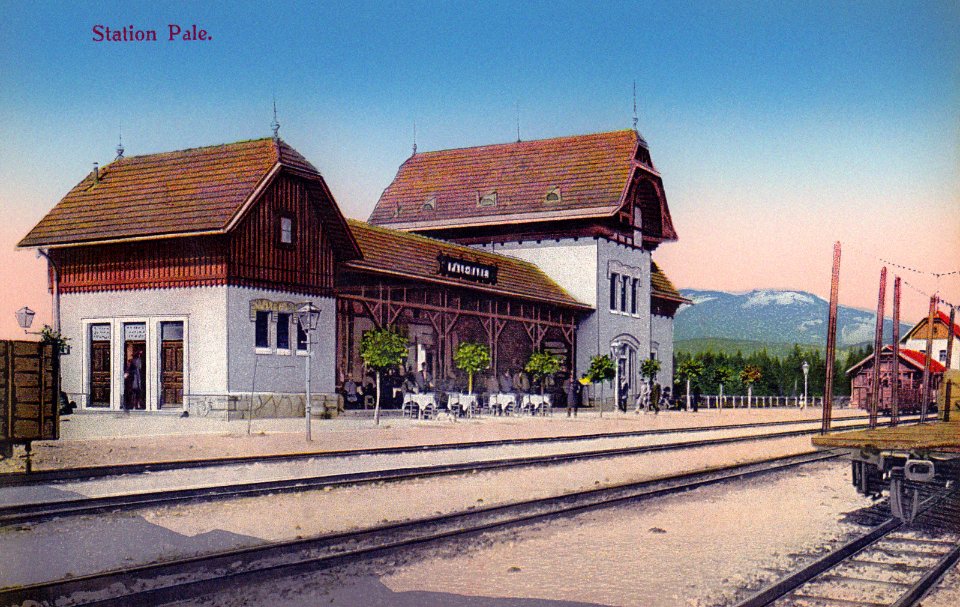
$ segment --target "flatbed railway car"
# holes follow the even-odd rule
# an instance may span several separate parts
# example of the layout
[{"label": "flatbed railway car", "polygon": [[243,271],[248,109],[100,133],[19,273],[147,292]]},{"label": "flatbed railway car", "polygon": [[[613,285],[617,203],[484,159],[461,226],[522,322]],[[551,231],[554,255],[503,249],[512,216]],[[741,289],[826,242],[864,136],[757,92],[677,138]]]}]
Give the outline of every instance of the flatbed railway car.
[{"label": "flatbed railway car", "polygon": [[850,453],[853,484],[861,494],[877,497],[889,489],[891,510],[899,518],[910,521],[916,514],[922,489],[956,486],[960,480],[960,420],[953,416],[950,422],[932,421],[928,423],[824,434],[811,439],[815,447],[823,449],[844,449]]}]

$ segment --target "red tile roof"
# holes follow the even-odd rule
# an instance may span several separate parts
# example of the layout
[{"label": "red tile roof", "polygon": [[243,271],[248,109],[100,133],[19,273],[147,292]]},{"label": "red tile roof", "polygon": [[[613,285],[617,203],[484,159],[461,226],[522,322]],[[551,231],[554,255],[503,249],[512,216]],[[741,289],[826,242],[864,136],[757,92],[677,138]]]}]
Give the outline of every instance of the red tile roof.
[{"label": "red tile roof", "polygon": [[657,264],[651,260],[651,290],[652,296],[688,304],[692,304],[692,301],[682,296]]},{"label": "red tile roof", "polygon": [[110,240],[226,231],[259,185],[265,182],[275,166],[279,165],[295,173],[312,176],[322,181],[317,169],[285,142],[266,138],[227,144],[118,159],[101,168],[99,180],[96,184],[91,172],[64,197],[19,243],[20,247],[72,244]]},{"label": "red tile roof", "polygon": [[[949,330],[950,323],[949,316],[945,313],[937,309],[937,317]],[[960,339],[960,324],[954,323],[954,335]]]},{"label": "red tile roof", "polygon": [[[918,351],[901,347],[899,350],[901,360],[918,370],[923,370],[927,357],[922,353]],[[872,360],[874,355],[872,353],[845,371],[848,376],[868,362]],[[930,359],[930,369],[932,373],[943,373],[947,368],[941,363],[936,360]],[[892,345],[886,345],[882,348],[882,352],[892,352]]]},{"label": "red tile roof", "polygon": [[[634,159],[639,142],[638,135],[633,129],[613,132],[420,153],[415,154],[402,164],[395,179],[384,192],[369,219],[370,223],[405,229],[464,226],[478,224],[611,216],[620,206],[636,163]],[[496,191],[496,206],[478,206],[478,197]],[[546,202],[548,192],[555,189],[559,194],[559,201]],[[429,199],[435,200],[433,209],[423,209]]]},{"label": "red tile roof", "polygon": [[[467,247],[423,236],[377,226],[355,220],[348,220],[348,224],[362,251],[363,259],[347,262],[346,267],[368,272],[383,273],[516,297],[587,310],[591,307],[580,303],[533,264],[514,258]],[[441,254],[498,267],[496,285],[486,285],[469,280],[439,275],[438,258]]]}]

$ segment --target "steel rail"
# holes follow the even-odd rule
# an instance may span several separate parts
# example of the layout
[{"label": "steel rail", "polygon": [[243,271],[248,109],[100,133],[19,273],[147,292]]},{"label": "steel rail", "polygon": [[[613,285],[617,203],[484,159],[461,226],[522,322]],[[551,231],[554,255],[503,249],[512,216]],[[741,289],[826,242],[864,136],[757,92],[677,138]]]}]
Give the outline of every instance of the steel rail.
[{"label": "steel rail", "polygon": [[[818,420],[787,420],[771,422],[762,422],[683,428],[655,429],[527,438],[523,438],[372,448],[229,457],[87,467],[34,471],[30,473],[0,473],[0,487],[29,485],[72,480],[82,480],[139,473],[259,463],[287,462],[311,459],[426,452],[448,450],[478,449],[502,446],[565,442],[574,442],[613,438],[622,438],[684,433],[699,433],[717,431],[808,424],[816,424]],[[852,421],[865,420],[867,416],[854,416],[842,419]],[[866,427],[867,426],[844,426],[842,430]]]},{"label": "steel rail", "polygon": [[26,504],[0,506],[0,527],[58,518],[176,504],[193,501],[207,501],[259,496],[269,494],[300,492],[339,486],[411,480],[420,478],[541,465],[557,465],[581,460],[628,456],[647,453],[708,447],[736,443],[769,440],[815,434],[820,430],[813,428],[771,433],[628,447],[472,462],[401,468],[233,484],[183,489],[174,489]]},{"label": "steel rail", "polygon": [[743,479],[837,458],[842,452],[826,451],[778,457],[751,463],[732,465],[645,481],[592,489],[553,497],[533,499],[440,515],[409,522],[386,524],[358,531],[330,534],[233,550],[11,588],[0,589],[0,605],[19,604],[30,600],[60,605],[96,605],[101,607],[138,604],[159,604],[228,589],[239,583],[251,583],[324,568],[427,543],[474,535],[484,532],[650,498],[678,493],[714,484]]},{"label": "steel rail", "polygon": [[[836,550],[788,575],[736,604],[736,607],[767,607],[799,590],[808,582],[815,581],[822,576],[829,576],[830,571],[847,562],[859,562],[856,557],[868,549],[877,545],[894,531],[908,526],[905,522],[895,518],[890,518],[867,533],[848,542]],[[960,558],[960,545],[957,545],[931,568],[910,566],[915,570],[926,572],[923,576],[913,584],[904,584],[909,588],[892,603],[889,603],[890,607],[912,607]],[[946,494],[941,492],[926,498],[921,506],[921,512],[929,512]],[[877,583],[877,580],[859,579],[846,579],[852,583]],[[923,543],[923,540],[911,540],[907,543]],[[811,601],[820,597],[810,596]]]}]

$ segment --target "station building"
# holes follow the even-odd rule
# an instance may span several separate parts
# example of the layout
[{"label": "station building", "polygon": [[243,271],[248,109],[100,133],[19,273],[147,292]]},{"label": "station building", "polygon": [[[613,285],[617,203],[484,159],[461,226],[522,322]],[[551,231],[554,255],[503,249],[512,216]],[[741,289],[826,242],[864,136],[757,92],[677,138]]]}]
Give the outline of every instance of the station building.
[{"label": "station building", "polygon": [[[294,321],[297,306],[309,300],[322,309],[320,330],[331,335],[335,329],[334,265],[360,256],[359,248],[318,170],[282,140],[267,139],[128,158],[121,157],[85,177],[20,241],[19,247],[43,247],[51,260],[51,280],[60,295],[61,333],[71,340],[71,353],[62,359],[62,389],[84,409],[182,410],[189,405],[202,413],[228,410],[232,398],[257,393],[276,394],[268,414],[285,415],[302,409],[306,340]],[[320,393],[334,393],[335,375],[331,364],[312,365],[312,380]],[[316,344],[318,360],[332,360],[336,349],[330,340]]]},{"label": "station building", "polygon": [[640,362],[651,357],[662,362],[658,382],[669,387],[673,377],[673,320],[678,306],[689,301],[682,297],[651,258],[658,246],[677,239],[660,175],[652,161],[646,141],[634,129],[610,132],[413,154],[402,166],[370,216],[370,223],[468,245],[473,248],[522,259],[536,265],[591,311],[580,317],[576,335],[576,369],[586,371],[593,356],[608,354],[617,362],[617,391],[629,396],[635,394],[640,378]]},{"label": "station building", "polygon": [[[470,172],[467,158],[441,169],[429,164],[457,151],[414,154],[382,197],[368,223],[345,220],[319,170],[277,137],[116,160],[84,177],[20,242],[19,247],[43,249],[48,256],[51,289],[58,295],[61,331],[73,348],[62,360],[62,389],[85,410],[189,411],[194,415],[238,416],[251,406],[259,416],[303,415],[307,337],[296,322],[296,309],[310,301],[322,310],[311,373],[315,411],[335,406],[345,380],[363,381],[364,371],[359,355],[360,336],[372,327],[396,326],[411,338],[407,369],[428,368],[437,379],[455,379],[452,352],[460,341],[481,341],[491,347],[493,373],[519,370],[535,349],[559,353],[566,369],[583,374],[592,355],[614,353],[626,395],[637,378],[638,361],[652,355],[662,360],[661,383],[672,378],[672,315],[683,300],[649,256],[659,243],[675,238],[660,180],[641,137],[631,130],[614,133],[476,148],[461,152],[498,169],[500,180]],[[411,168],[439,177],[431,187],[414,191]]]}]

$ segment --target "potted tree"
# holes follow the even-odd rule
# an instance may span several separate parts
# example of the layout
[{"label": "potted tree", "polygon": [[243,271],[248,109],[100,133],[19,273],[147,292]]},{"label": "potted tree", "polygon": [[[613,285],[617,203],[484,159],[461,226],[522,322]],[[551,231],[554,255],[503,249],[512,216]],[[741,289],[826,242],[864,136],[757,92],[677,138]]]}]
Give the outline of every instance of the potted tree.
[{"label": "potted tree", "polygon": [[375,425],[379,425],[379,417],[381,402],[381,378],[382,372],[391,367],[402,363],[407,356],[409,343],[407,337],[390,328],[369,330],[362,335],[360,346],[360,355],[367,367],[374,370],[376,379],[376,401],[374,413]]},{"label": "potted tree", "polygon": [[468,393],[472,395],[473,380],[474,374],[489,368],[491,360],[489,347],[484,344],[473,342],[460,342],[457,347],[453,355],[454,362],[457,368],[467,373],[468,377]]},{"label": "potted tree", "polygon": [[752,400],[752,385],[762,377],[762,373],[760,368],[754,365],[746,365],[739,375],[740,380],[747,385],[748,393],[748,408],[751,408]]},{"label": "potted tree", "polygon": [[719,387],[719,393],[718,410],[722,411],[724,396],[724,390],[725,384],[734,378],[734,371],[728,367],[721,366],[716,368],[714,372],[714,381],[718,383]]},{"label": "potted tree", "polygon": [[602,417],[603,409],[603,382],[608,381],[614,378],[616,374],[613,361],[610,356],[605,354],[591,357],[591,363],[586,376],[591,383],[600,383],[601,393],[599,404],[599,416]]},{"label": "potted tree", "polygon": [[539,351],[532,353],[528,361],[525,366],[525,371],[533,375],[534,379],[540,382],[540,386],[541,398],[545,394],[545,388],[546,378],[558,372],[561,367],[561,357],[547,352]]},{"label": "potted tree", "polygon": [[679,364],[676,372],[678,377],[685,382],[686,390],[686,409],[691,410],[691,398],[690,394],[691,382],[697,380],[702,376],[704,369],[704,365],[702,361],[694,359],[688,359]]}]

